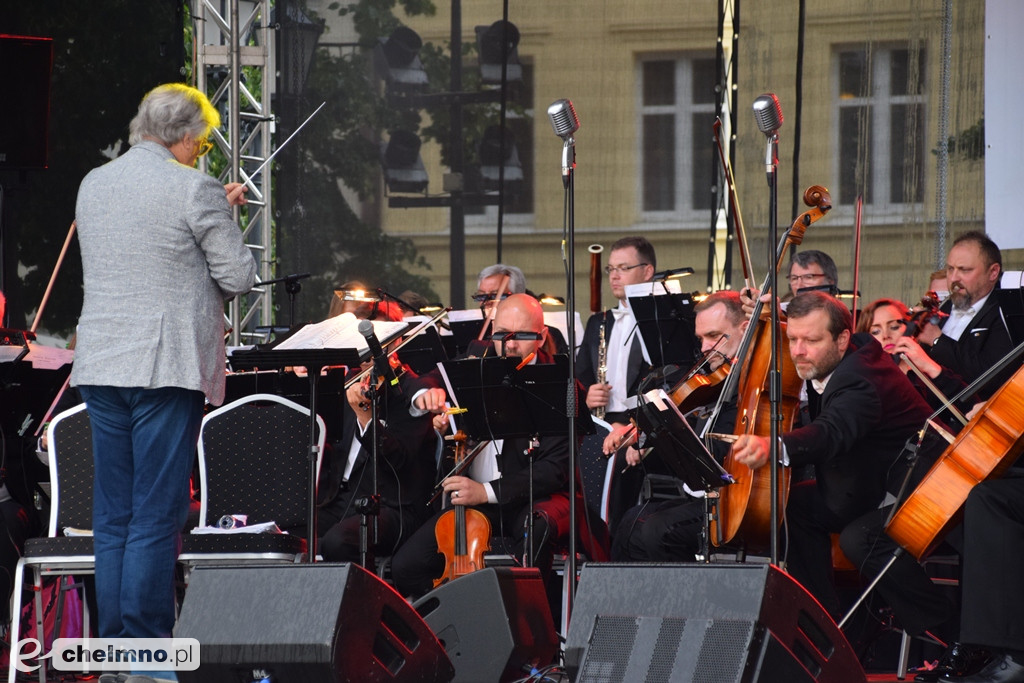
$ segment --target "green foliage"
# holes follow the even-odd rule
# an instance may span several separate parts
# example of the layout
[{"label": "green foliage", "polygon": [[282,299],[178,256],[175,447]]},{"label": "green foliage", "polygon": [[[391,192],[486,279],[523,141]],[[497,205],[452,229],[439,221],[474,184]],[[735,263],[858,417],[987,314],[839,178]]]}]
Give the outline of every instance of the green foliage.
[{"label": "green foliage", "polygon": [[[948,138],[947,143],[947,151],[950,157],[956,157],[966,160],[982,160],[985,155],[985,142],[984,117],[981,117],[975,124]],[[934,149],[931,153],[938,154],[938,150]]]}]

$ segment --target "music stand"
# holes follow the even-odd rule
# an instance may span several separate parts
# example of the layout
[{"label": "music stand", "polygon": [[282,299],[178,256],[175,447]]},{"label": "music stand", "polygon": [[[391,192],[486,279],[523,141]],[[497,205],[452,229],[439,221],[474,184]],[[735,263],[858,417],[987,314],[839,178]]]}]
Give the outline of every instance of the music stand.
[{"label": "music stand", "polygon": [[[458,406],[467,409],[460,417],[467,435],[477,440],[491,440],[521,437],[561,436],[565,434],[566,414],[566,378],[568,374],[568,357],[556,355],[554,363],[520,366],[523,359],[516,357],[486,357],[442,362],[439,367],[449,393]],[[526,567],[533,565],[533,461],[532,446],[529,461],[529,509],[526,541],[524,551]],[[576,423],[577,434],[594,433],[594,424],[588,413],[586,417],[580,416]],[[580,385],[576,382],[577,404],[585,400]]]},{"label": "music stand", "polygon": [[[9,356],[0,356],[0,376],[0,428],[3,434],[10,438],[38,433],[50,409],[61,392],[71,372],[72,363],[62,361],[62,356],[70,356],[71,352],[61,349],[29,345],[26,332],[0,329],[0,338],[10,342],[0,344],[0,349],[11,352]],[[34,354],[40,354],[40,358],[34,360]]]},{"label": "music stand", "polygon": [[316,430],[318,382],[322,369],[329,366],[340,365],[351,367],[358,366],[360,362],[360,354],[356,349],[291,349],[287,350],[257,349],[246,351],[236,351],[228,358],[233,370],[280,369],[286,367],[302,366],[306,368],[309,386],[310,431],[309,454],[309,473],[307,511],[307,535],[308,563],[315,562],[317,541],[316,536],[317,528],[316,517],[317,441]]},{"label": "music stand", "polygon": [[1014,346],[1024,343],[1024,288],[1016,287],[993,290],[1002,311],[1011,335],[1011,341]]},{"label": "music stand", "polygon": [[[565,431],[566,410],[565,399],[565,379],[568,363],[567,356],[555,356],[554,363],[529,365],[516,369],[523,360],[517,357],[488,357],[446,361],[438,364],[449,392],[459,407],[468,409],[460,417],[465,432],[472,438],[479,440],[491,440],[503,438],[563,435]],[[581,419],[577,427],[578,435],[594,433],[594,422],[589,419]],[[583,397],[577,385],[578,397]]]},{"label": "music stand", "polygon": [[675,476],[683,482],[691,492],[704,492],[704,524],[702,532],[701,550],[706,562],[710,562],[710,526],[713,502],[719,499],[718,488],[735,482],[733,478],[714,458],[672,401],[662,389],[647,392],[638,406],[637,417],[638,427],[647,437],[644,447],[653,447]]},{"label": "music stand", "polygon": [[695,332],[695,320],[694,303],[690,294],[679,292],[678,280],[666,281],[627,286],[630,307],[637,322],[638,329],[652,367],[676,364],[687,367],[691,366],[699,347]]}]

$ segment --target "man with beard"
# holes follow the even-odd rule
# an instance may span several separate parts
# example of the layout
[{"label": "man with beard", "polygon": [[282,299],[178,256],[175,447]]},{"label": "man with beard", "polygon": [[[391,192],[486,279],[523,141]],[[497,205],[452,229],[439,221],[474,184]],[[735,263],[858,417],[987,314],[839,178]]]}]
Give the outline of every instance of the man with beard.
[{"label": "man with beard", "polygon": [[[852,315],[838,300],[820,291],[799,293],[787,307],[787,330],[792,360],[800,377],[807,382],[810,423],[781,435],[780,463],[794,467],[813,464],[816,478],[792,486],[787,506],[788,570],[835,616],[840,614],[839,603],[831,580],[832,566],[830,533],[837,533],[862,516],[877,509],[885,495],[888,482],[901,476],[897,462],[904,444],[926,420],[931,411],[926,402],[869,333],[852,334]],[[770,445],[767,437],[743,434],[733,445],[732,452],[737,462],[755,469],[767,465]]]},{"label": "man with beard", "polygon": [[[928,325],[916,339],[905,337],[897,342],[894,352],[903,354],[933,380],[942,392],[950,396],[959,391],[960,381],[972,382],[1003,358],[1013,347],[1011,336],[994,291],[998,286],[1002,270],[1000,250],[994,242],[982,232],[972,230],[956,239],[948,254],[946,270],[950,296],[940,309],[949,315],[940,331],[934,326]],[[1012,366],[980,390],[976,396],[981,400],[987,399],[1013,374]]]}]

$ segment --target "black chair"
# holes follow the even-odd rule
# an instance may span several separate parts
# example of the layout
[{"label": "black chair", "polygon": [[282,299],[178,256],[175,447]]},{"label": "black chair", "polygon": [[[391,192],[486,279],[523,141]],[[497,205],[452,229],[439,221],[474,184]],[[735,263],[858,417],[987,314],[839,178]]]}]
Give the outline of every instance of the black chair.
[{"label": "black chair", "polygon": [[[308,409],[287,399],[268,394],[254,394],[239,399],[209,413],[203,420],[199,441],[199,463],[201,506],[199,527],[215,526],[223,516],[247,515],[246,525],[274,522],[280,529],[298,531],[302,533],[191,533],[185,537],[179,561],[190,567],[200,563],[295,562],[302,560],[307,544],[304,538],[308,514],[310,413]],[[326,435],[323,420],[317,415],[317,473],[320,467]]]},{"label": "black chair", "polygon": [[[44,577],[89,574],[94,573],[95,561],[91,531],[94,470],[91,427],[85,404],[80,404],[56,416],[51,422],[47,431],[51,493],[51,505],[47,537],[31,538],[26,541],[23,554],[16,567],[11,604],[11,643],[20,640],[21,598],[26,568],[33,572],[36,632],[41,638],[43,631],[42,583]],[[89,633],[88,603],[83,594],[83,633]],[[46,683],[46,659],[39,659],[39,681]],[[11,656],[8,681],[14,683],[17,672],[15,666],[16,658]]]}]

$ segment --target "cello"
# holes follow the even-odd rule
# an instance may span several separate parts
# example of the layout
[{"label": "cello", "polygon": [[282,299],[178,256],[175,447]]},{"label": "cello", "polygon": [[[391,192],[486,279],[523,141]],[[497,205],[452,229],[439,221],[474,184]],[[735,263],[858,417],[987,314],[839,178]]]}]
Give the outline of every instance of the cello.
[{"label": "cello", "polygon": [[[443,554],[445,559],[445,567],[443,573],[432,583],[435,588],[451,580],[484,568],[483,554],[490,549],[491,526],[490,521],[485,514],[475,509],[468,509],[465,505],[453,503],[452,508],[441,515],[435,524],[435,536],[439,552]],[[460,465],[465,457],[465,448],[466,434],[460,430],[451,438],[455,443],[455,453],[456,467]]]},{"label": "cello", "polygon": [[[975,485],[986,480],[1000,477],[1024,451],[1024,366],[992,396],[960,432],[929,470],[917,487],[896,511],[886,528],[886,533],[919,561],[941,543],[948,531],[959,523],[967,496]],[[1019,346],[1007,358],[1015,357],[1023,348]]]},{"label": "cello", "polygon": [[[765,435],[770,432],[772,413],[770,404],[771,358],[771,327],[763,313],[763,303],[758,299],[737,355],[742,370],[730,373],[716,409],[717,413],[723,401],[734,394],[737,398],[737,419],[734,431],[736,435],[750,434]],[[724,467],[734,479],[734,484],[721,488],[718,519],[711,521],[711,538],[714,545],[724,545],[739,536],[751,547],[760,547],[770,537],[771,523],[770,467],[754,470],[736,461],[731,453],[726,458]],[[777,247],[775,268],[778,269],[789,247],[801,244],[807,228],[831,210],[831,200],[828,190],[822,186],[815,185],[808,188],[803,195],[804,204],[813,208],[798,216]],[[792,430],[799,407],[799,395],[804,382],[797,374],[789,355],[787,337],[783,333],[780,338],[781,374],[780,433]],[[779,507],[784,509],[789,487],[789,470],[783,470],[778,489]],[[767,277],[760,293],[765,294],[769,281]]]}]

